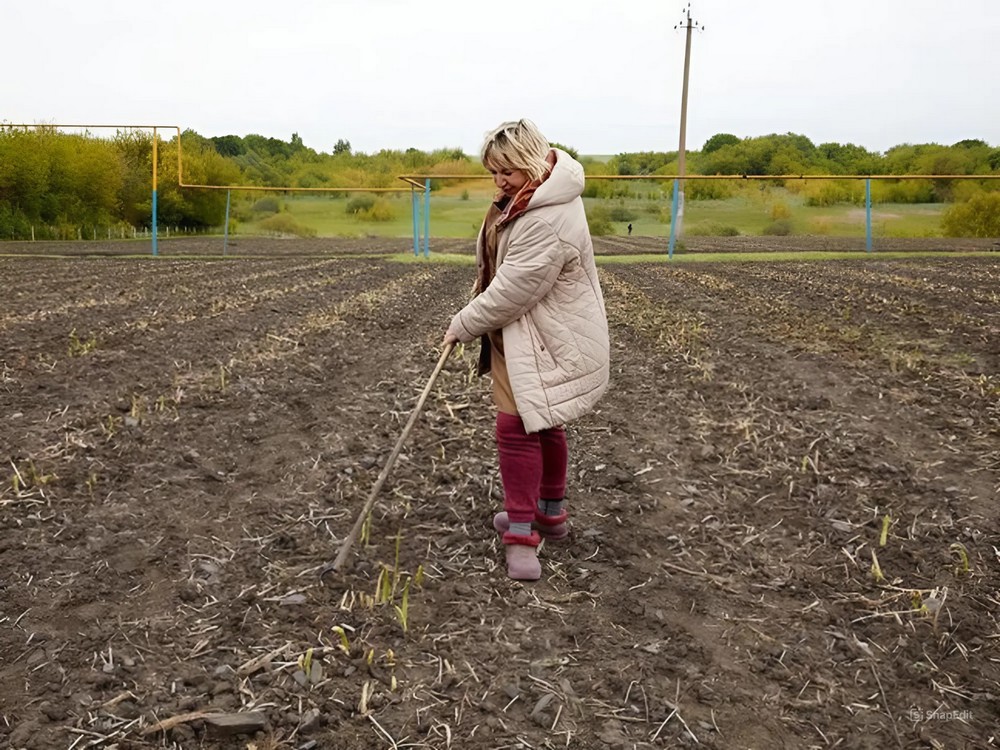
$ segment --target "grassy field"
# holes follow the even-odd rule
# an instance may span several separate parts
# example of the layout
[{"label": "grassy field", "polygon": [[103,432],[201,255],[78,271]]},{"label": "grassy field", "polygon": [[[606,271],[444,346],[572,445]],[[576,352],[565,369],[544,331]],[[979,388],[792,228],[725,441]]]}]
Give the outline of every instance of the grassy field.
[{"label": "grassy field", "polygon": [[[700,226],[710,225],[736,228],[740,234],[762,235],[774,221],[772,213],[776,205],[784,205],[788,210],[792,233],[797,234],[844,236],[864,236],[866,219],[864,207],[844,204],[820,207],[807,207],[801,197],[783,191],[776,191],[770,200],[765,202],[754,201],[742,196],[721,200],[701,201],[688,201],[686,205],[686,226],[689,233],[697,233]],[[913,237],[940,236],[940,222],[945,206],[941,204],[882,204],[872,206],[872,235],[884,237]]]},{"label": "grassy field", "polygon": [[[806,206],[804,197],[783,188],[743,189],[732,197],[714,200],[687,200],[685,208],[685,232],[691,235],[759,235],[775,233],[773,226],[776,220],[784,220],[792,234],[863,237],[865,233],[865,211],[863,206],[844,204],[820,207]],[[407,237],[413,234],[412,200],[410,195],[399,193],[380,196],[390,207],[391,219],[384,221],[361,220],[347,210],[350,197],[310,196],[285,196],[281,198],[282,210],[290,214],[298,224],[316,232],[318,236],[363,237]],[[492,183],[486,179],[447,185],[431,194],[430,236],[446,238],[474,238],[493,194]],[[876,204],[872,212],[873,236],[878,237],[917,237],[940,236],[940,220],[946,206],[942,204]],[[632,215],[633,234],[637,236],[669,236],[670,195],[653,199],[648,192],[644,198],[585,199],[589,215],[599,207],[608,212],[623,209]],[[253,220],[240,222],[237,232],[256,235],[262,229],[257,223],[266,216],[254,215]],[[615,221],[611,223],[611,234],[626,235],[629,221]]]}]

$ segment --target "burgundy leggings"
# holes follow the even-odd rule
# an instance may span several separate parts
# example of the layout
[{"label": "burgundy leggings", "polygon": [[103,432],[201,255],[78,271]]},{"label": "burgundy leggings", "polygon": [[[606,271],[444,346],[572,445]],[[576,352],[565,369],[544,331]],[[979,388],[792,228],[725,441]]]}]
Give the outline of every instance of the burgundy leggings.
[{"label": "burgundy leggings", "polygon": [[537,503],[540,498],[555,500],[563,499],[565,494],[568,452],[565,430],[561,428],[549,428],[536,433],[527,434],[520,416],[498,412],[496,422],[496,438],[499,456],[499,463],[504,492],[504,507],[511,523],[529,523],[534,520]]}]

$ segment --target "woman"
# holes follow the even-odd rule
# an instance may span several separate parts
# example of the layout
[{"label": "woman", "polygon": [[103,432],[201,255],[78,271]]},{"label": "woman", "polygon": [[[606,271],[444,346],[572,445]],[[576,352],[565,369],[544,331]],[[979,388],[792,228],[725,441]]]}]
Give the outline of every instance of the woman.
[{"label": "woman", "polygon": [[491,372],[496,415],[496,434],[505,510],[494,517],[494,526],[502,536],[510,578],[536,581],[542,574],[536,551],[541,539],[558,540],[568,537],[565,495],[568,454],[564,425],[590,412],[607,388],[609,373],[609,342],[605,308],[581,195],[585,180],[582,166],[567,153],[551,147],[532,122],[523,120],[505,123],[487,135],[481,153],[482,164],[489,170],[500,193],[486,215],[477,243],[478,274],[472,301],[452,318],[443,343],[468,342],[481,337],[480,373]]}]

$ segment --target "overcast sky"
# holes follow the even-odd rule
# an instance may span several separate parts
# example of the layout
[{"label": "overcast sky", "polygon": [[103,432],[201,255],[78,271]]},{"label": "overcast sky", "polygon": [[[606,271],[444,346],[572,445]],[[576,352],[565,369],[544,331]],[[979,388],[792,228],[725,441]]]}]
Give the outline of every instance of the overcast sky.
[{"label": "overcast sky", "polygon": [[[209,136],[257,133],[286,140],[296,131],[312,149],[330,152],[337,139],[348,139],[355,150],[458,147],[475,154],[486,130],[509,118],[531,117],[548,137],[588,154],[678,149],[685,33],[677,29],[688,3],[675,0],[177,0],[168,4],[114,0],[7,0],[0,5],[0,33],[6,65],[0,80],[0,123],[173,124]],[[693,34],[687,136],[688,149],[699,149],[710,136],[723,131],[742,137],[789,132],[804,134],[814,142],[855,143],[879,152],[902,143],[950,143],[975,137],[1000,147],[1000,0],[692,0],[692,18],[706,28]]]}]

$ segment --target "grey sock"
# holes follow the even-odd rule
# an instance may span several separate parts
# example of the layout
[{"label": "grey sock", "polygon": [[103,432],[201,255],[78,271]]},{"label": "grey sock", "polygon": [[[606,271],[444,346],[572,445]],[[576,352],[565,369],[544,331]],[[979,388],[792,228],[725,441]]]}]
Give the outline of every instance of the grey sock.
[{"label": "grey sock", "polygon": [[561,515],[563,511],[564,499],[540,499],[537,506],[542,515],[551,517],[555,517]]},{"label": "grey sock", "polygon": [[510,523],[509,528],[509,533],[520,536],[529,536],[531,533],[531,522],[525,523]]}]

